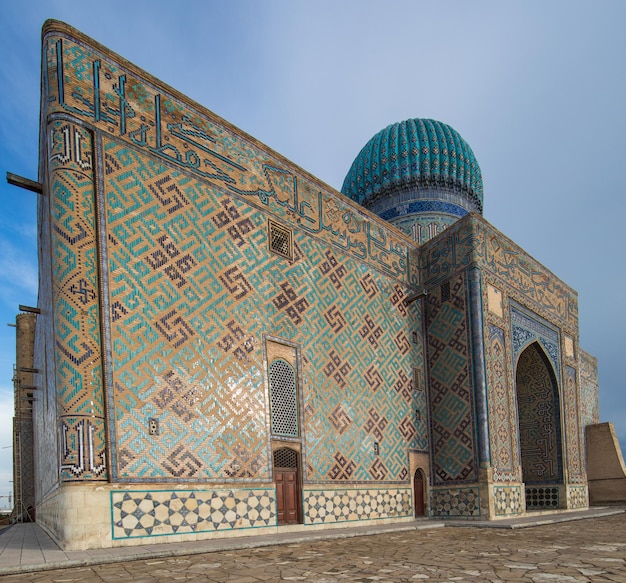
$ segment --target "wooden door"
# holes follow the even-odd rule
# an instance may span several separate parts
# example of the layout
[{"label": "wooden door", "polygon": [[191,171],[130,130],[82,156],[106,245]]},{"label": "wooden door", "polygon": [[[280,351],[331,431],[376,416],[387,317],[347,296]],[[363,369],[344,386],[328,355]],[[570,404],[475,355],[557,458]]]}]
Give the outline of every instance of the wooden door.
[{"label": "wooden door", "polygon": [[300,522],[299,512],[300,502],[299,478],[297,469],[291,469],[275,468],[274,472],[276,485],[277,501],[278,524],[296,524]]},{"label": "wooden door", "polygon": [[418,469],[415,473],[414,478],[414,497],[415,517],[425,517],[424,491],[424,475],[422,471]]}]

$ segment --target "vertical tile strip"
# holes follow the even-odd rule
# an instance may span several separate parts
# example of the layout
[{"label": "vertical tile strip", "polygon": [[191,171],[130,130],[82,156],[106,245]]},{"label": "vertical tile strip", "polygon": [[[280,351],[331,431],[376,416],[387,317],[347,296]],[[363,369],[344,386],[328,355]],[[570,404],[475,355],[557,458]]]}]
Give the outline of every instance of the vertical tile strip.
[{"label": "vertical tile strip", "polygon": [[57,403],[59,418],[61,461],[61,481],[102,480],[107,478],[105,430],[100,328],[98,273],[94,205],[95,188],[94,183],[93,138],[90,131],[66,120],[50,121],[48,129],[48,153],[51,206],[50,215],[52,246],[53,316],[56,368]]}]

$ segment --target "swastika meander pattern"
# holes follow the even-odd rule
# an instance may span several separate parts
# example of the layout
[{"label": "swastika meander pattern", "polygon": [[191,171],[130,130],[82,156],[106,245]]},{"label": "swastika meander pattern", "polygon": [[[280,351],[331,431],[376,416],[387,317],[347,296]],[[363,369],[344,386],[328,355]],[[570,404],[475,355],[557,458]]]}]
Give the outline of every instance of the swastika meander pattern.
[{"label": "swastika meander pattern", "polygon": [[[125,479],[268,479],[269,475],[261,337],[269,334],[303,344],[305,436],[308,454],[307,480],[407,481],[407,447],[426,448],[426,428],[414,420],[413,409],[425,410],[425,394],[412,392],[412,369],[421,365],[419,346],[407,340],[418,321],[417,306],[408,310],[403,303],[405,288],[300,232],[294,234],[294,262],[290,262],[267,251],[266,215],[190,177],[140,155],[121,143],[104,141],[107,208],[107,247],[112,344],[117,473]],[[160,417],[161,436],[147,436],[146,418]],[[374,456],[373,441],[379,441],[383,456]]]},{"label": "swastika meander pattern", "polygon": [[466,276],[463,272],[450,282],[450,300],[440,302],[439,294],[429,294],[426,301],[427,305],[426,315],[427,325],[428,357],[432,413],[432,445],[434,452],[434,475],[435,483],[476,480],[476,469],[472,399],[472,384],[469,365],[470,349],[468,333],[466,287]]}]

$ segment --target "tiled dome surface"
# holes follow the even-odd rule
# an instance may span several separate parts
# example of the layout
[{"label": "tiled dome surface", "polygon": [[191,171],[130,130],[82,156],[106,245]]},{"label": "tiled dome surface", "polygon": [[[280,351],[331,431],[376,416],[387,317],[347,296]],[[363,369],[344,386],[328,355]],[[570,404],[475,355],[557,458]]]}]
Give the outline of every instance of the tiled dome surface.
[{"label": "tiled dome surface", "polygon": [[470,147],[456,131],[446,124],[430,119],[411,119],[390,125],[373,136],[355,159],[344,181],[341,192],[363,206],[397,190],[413,186],[443,186],[462,193],[482,211],[483,203],[483,189],[481,171]]}]

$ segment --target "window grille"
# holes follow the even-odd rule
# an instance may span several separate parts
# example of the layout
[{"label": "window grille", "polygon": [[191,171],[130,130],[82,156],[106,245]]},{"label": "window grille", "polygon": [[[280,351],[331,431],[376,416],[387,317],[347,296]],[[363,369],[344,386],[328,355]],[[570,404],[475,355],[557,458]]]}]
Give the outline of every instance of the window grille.
[{"label": "window grille", "polygon": [[293,252],[292,231],[272,221],[268,221],[268,226],[269,234],[268,238],[270,251],[291,260],[293,257]]},{"label": "window grille", "polygon": [[271,422],[272,434],[293,437],[298,437],[299,433],[298,426],[298,416],[297,393],[296,376],[294,368],[284,360],[276,359],[269,366],[270,395],[271,409]]},{"label": "window grille", "polygon": [[282,448],[277,450],[273,452],[274,466],[275,468],[279,468],[298,469],[298,453],[294,450],[287,448]]},{"label": "window grille", "polygon": [[526,504],[527,510],[531,510],[535,508],[559,508],[559,489],[556,487],[526,487]]}]

